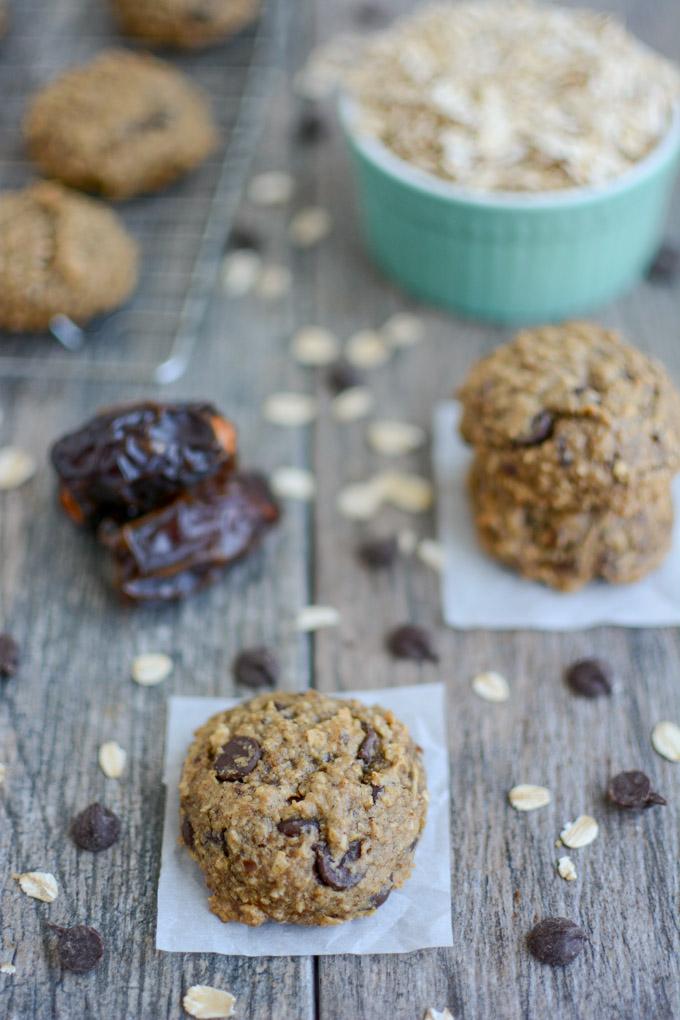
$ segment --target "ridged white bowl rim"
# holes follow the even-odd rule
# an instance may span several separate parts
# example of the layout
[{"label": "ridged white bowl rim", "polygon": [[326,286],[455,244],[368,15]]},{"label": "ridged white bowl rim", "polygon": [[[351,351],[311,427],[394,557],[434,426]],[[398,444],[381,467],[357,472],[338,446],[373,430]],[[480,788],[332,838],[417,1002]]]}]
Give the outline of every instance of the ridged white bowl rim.
[{"label": "ridged white bowl rim", "polygon": [[656,147],[633,167],[617,177],[600,184],[533,193],[498,191],[484,191],[467,188],[444,180],[409,163],[394,153],[381,141],[356,129],[357,106],[347,95],[341,95],[338,105],[341,122],[346,132],[363,155],[390,175],[419,190],[453,201],[486,208],[531,209],[566,207],[607,198],[628,190],[650,175],[680,149],[680,104],[675,107],[670,127]]}]

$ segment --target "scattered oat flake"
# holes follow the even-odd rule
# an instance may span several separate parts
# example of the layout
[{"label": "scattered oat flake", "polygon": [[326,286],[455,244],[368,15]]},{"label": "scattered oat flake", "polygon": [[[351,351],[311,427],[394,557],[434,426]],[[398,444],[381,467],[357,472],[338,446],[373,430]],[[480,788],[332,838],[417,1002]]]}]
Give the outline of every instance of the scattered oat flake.
[{"label": "scattered oat flake", "polygon": [[277,171],[270,171],[256,175],[250,182],[248,189],[248,197],[253,204],[266,207],[286,205],[290,200],[294,190],[294,180],[288,173]]},{"label": "scattered oat flake", "polygon": [[9,962],[3,962],[0,966],[0,973],[9,975],[13,975],[16,973],[16,969],[15,965]]},{"label": "scattered oat flake", "polygon": [[295,214],[289,225],[289,235],[293,243],[300,248],[308,248],[317,244],[331,233],[332,225],[332,219],[330,214],[326,209],[316,206],[311,206],[300,210]]},{"label": "scattered oat flake", "polygon": [[410,313],[403,312],[392,315],[383,325],[381,331],[390,346],[394,348],[404,348],[412,346],[421,341],[424,335],[424,324],[420,318]]},{"label": "scattered oat flake", "polygon": [[333,400],[331,407],[334,418],[341,422],[349,422],[359,420],[367,416],[374,407],[374,399],[372,393],[366,386],[353,386],[339,393]]},{"label": "scattered oat flake", "polygon": [[274,493],[282,499],[293,499],[303,501],[310,501],[314,499],[316,492],[316,482],[313,474],[305,469],[292,466],[288,467],[284,466],[273,471],[270,480]]},{"label": "scattered oat flake", "polygon": [[197,1020],[221,1020],[232,1017],[236,1002],[236,998],[230,992],[205,985],[196,985],[189,988],[183,998],[183,1007],[186,1012]]},{"label": "scattered oat flake", "polygon": [[369,369],[381,366],[389,359],[390,352],[385,341],[381,335],[374,330],[365,329],[359,331],[348,339],[345,349],[345,358],[354,367],[362,369]]},{"label": "scattered oat flake", "polygon": [[261,257],[256,251],[242,249],[234,251],[225,256],[222,265],[222,285],[225,292],[230,295],[236,297],[245,295],[254,288],[259,278],[261,269]]},{"label": "scattered oat flake", "polygon": [[551,795],[549,790],[545,787],[528,784],[521,784],[514,787],[509,791],[508,798],[511,805],[518,811],[532,811],[547,806],[551,801]]},{"label": "scattered oat flake", "polygon": [[671,721],[662,721],[655,725],[651,735],[652,744],[657,753],[672,762],[680,762],[680,726]]},{"label": "scattered oat flake", "polygon": [[430,1006],[426,1011],[423,1020],[455,1020],[454,1016],[448,1008],[445,1008],[441,1011]]},{"label": "scattered oat flake", "polygon": [[426,479],[420,476],[411,474],[394,472],[385,472],[380,477],[384,499],[398,509],[414,514],[426,512],[431,506],[433,501],[433,488],[431,483]]},{"label": "scattered oat flake", "polygon": [[338,339],[331,331],[322,327],[312,325],[300,329],[293,337],[291,348],[293,357],[302,365],[313,367],[324,366],[334,363],[338,356],[340,347]]},{"label": "scattered oat flake", "polygon": [[23,892],[30,897],[49,903],[53,901],[57,898],[59,891],[57,880],[51,873],[39,871],[21,873],[13,876],[18,882]]},{"label": "scattered oat flake", "polygon": [[572,849],[580,848],[588,845],[594,841],[598,834],[598,824],[592,816],[582,815],[577,818],[574,822],[568,823],[560,834],[560,838],[563,844]]},{"label": "scattered oat flake", "polygon": [[577,874],[575,866],[570,857],[567,856],[563,856],[558,859],[557,866],[557,871],[562,878],[567,881],[575,881],[577,878]]},{"label": "scattered oat flake", "polygon": [[313,421],[317,413],[317,402],[315,398],[306,394],[290,392],[282,392],[271,395],[263,405],[263,416],[270,422],[279,426],[296,427],[306,425]]},{"label": "scattered oat flake", "polygon": [[8,446],[0,449],[0,490],[9,490],[17,488],[26,483],[34,474],[36,470],[36,464],[32,456],[20,448]]},{"label": "scattered oat flake", "polygon": [[136,657],[133,661],[131,673],[133,681],[142,686],[151,686],[161,683],[170,675],[173,669],[173,661],[169,656],[163,653],[145,653]]},{"label": "scattered oat flake", "polygon": [[6,766],[2,763],[0,763],[0,785],[2,785],[6,778],[7,771]]},{"label": "scattered oat flake", "polygon": [[494,671],[488,671],[477,675],[473,678],[472,685],[473,691],[480,697],[487,701],[492,702],[499,703],[507,701],[510,695],[510,689],[507,681],[504,676]]},{"label": "scattered oat flake", "polygon": [[426,431],[419,426],[406,422],[386,419],[372,422],[367,429],[367,440],[372,449],[377,453],[388,456],[400,456],[414,451],[423,445],[426,440]]},{"label": "scattered oat flake", "polygon": [[443,546],[438,541],[431,539],[422,539],[417,546],[417,556],[424,564],[440,574],[444,568],[445,555]]},{"label": "scattered oat flake", "polygon": [[383,487],[380,479],[372,479],[365,482],[352,484],[345,487],[338,493],[337,505],[340,513],[347,518],[357,520],[367,520],[374,516],[379,510],[383,500]]},{"label": "scattered oat flake", "polygon": [[295,623],[296,629],[303,632],[310,632],[325,628],[334,627],[338,625],[340,621],[340,614],[336,609],[330,606],[316,605],[310,605],[303,608],[298,612]]},{"label": "scattered oat flake", "polygon": [[100,746],[98,754],[98,760],[101,769],[108,778],[117,779],[121,777],[125,768],[127,757],[126,751],[115,741],[107,741]]},{"label": "scattered oat flake", "polygon": [[255,287],[255,292],[258,297],[264,300],[275,300],[285,295],[290,289],[292,285],[292,274],[290,269],[282,264],[270,263],[263,266],[257,280]]}]

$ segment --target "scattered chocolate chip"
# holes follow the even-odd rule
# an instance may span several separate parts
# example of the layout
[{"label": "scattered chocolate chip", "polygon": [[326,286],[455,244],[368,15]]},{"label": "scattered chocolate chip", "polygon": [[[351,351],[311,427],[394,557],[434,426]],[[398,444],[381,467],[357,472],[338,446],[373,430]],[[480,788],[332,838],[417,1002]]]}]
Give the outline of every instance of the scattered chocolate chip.
[{"label": "scattered chocolate chip", "polygon": [[569,919],[561,917],[550,917],[539,922],[531,931],[528,936],[528,947],[531,953],[541,962],[554,966],[564,966],[570,963],[579,955],[588,939],[587,935],[579,926]]},{"label": "scattered chocolate chip", "polygon": [[530,423],[528,432],[515,440],[517,446],[530,446],[539,445],[547,440],[553,433],[555,421],[553,416],[548,410],[544,410],[537,413],[533,418]]},{"label": "scattered chocolate chip", "polygon": [[104,943],[101,936],[97,930],[89,926],[81,925],[70,927],[62,927],[55,925],[49,925],[57,934],[59,958],[63,968],[78,974],[84,974],[96,967],[102,958],[104,950]]},{"label": "scattered chocolate chip", "polygon": [[337,891],[344,891],[358,884],[364,877],[363,873],[352,873],[349,869],[348,865],[355,862],[361,855],[361,841],[353,841],[339,863],[334,862],[327,844],[322,842],[315,845],[315,871],[318,878],[321,883]]},{"label": "scattered chocolate chip", "polygon": [[609,799],[617,806],[626,809],[641,809],[656,805],[663,805],[667,803],[665,798],[651,789],[651,781],[645,773],[636,770],[619,773],[611,779],[608,788]]},{"label": "scattered chocolate chip", "polygon": [[7,679],[13,677],[17,670],[19,664],[20,652],[19,646],[15,639],[8,633],[2,633],[0,636],[0,677]]},{"label": "scattered chocolate chip", "polygon": [[325,120],[317,110],[310,109],[304,111],[300,116],[296,125],[294,133],[295,141],[302,145],[315,145],[327,135],[327,125]]},{"label": "scattered chocolate chip", "polygon": [[301,835],[307,830],[318,829],[318,821],[313,819],[297,818],[283,819],[277,826],[279,832],[288,837],[293,837]]},{"label": "scattered chocolate chip", "polygon": [[680,249],[674,245],[666,242],[661,245],[647,272],[647,278],[652,282],[665,284],[673,282],[680,273]]},{"label": "scattered chocolate chip", "polygon": [[429,632],[420,626],[408,624],[404,624],[391,631],[387,638],[387,647],[394,657],[421,662],[425,661],[438,662],[440,658],[433,648]]},{"label": "scattered chocolate chip", "polygon": [[329,389],[333,393],[338,394],[344,391],[361,385],[362,381],[361,377],[357,371],[348,363],[344,361],[338,361],[329,368],[326,377],[326,382]]},{"label": "scattered chocolate chip", "polygon": [[384,786],[380,785],[371,784],[371,788],[372,798],[374,804],[376,803],[379,797],[384,791]]},{"label": "scattered chocolate chip", "polygon": [[368,765],[375,759],[378,754],[380,743],[378,735],[371,727],[363,724],[366,735],[358,749],[356,757]]},{"label": "scattered chocolate chip", "polygon": [[74,817],[71,827],[71,835],[76,845],[82,849],[94,852],[98,852],[107,849],[117,842],[121,831],[121,823],[119,817],[112,811],[96,801]]},{"label": "scattered chocolate chip", "polygon": [[234,676],[237,682],[246,687],[256,689],[266,687],[275,686],[279,677],[279,666],[277,658],[271,650],[263,646],[259,646],[242,650],[235,659],[232,668]]},{"label": "scattered chocolate chip", "polygon": [[612,691],[611,672],[609,665],[602,660],[596,659],[584,659],[574,662],[568,669],[566,675],[566,682],[574,693],[591,699],[606,695],[610,695]]},{"label": "scattered chocolate chip", "polygon": [[262,240],[256,231],[247,225],[241,224],[235,224],[230,233],[227,243],[227,250],[248,250],[258,252],[262,249]]},{"label": "scattered chocolate chip", "polygon": [[391,894],[393,887],[391,886],[387,886],[378,893],[370,897],[369,904],[370,908],[377,908],[384,904]]},{"label": "scattered chocolate chip", "polygon": [[193,827],[188,817],[183,816],[181,826],[181,833],[184,844],[189,848],[193,848],[195,840]]},{"label": "scattered chocolate chip", "polygon": [[358,559],[369,569],[382,569],[390,567],[394,562],[398,554],[398,543],[395,536],[370,539],[359,546],[357,552]]},{"label": "scattered chocolate chip", "polygon": [[250,774],[256,767],[261,757],[262,752],[259,743],[252,738],[245,736],[237,736],[224,745],[214,764],[214,769],[219,782],[235,782]]}]

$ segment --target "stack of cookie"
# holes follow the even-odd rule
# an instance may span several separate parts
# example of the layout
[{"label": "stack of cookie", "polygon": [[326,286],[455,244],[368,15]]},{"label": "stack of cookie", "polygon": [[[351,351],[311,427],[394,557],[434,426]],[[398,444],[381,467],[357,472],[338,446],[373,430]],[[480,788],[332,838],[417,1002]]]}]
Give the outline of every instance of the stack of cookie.
[{"label": "stack of cookie", "polygon": [[528,577],[565,591],[575,590],[597,577],[616,584],[640,579],[660,564],[670,545],[673,521],[671,480],[680,467],[680,396],[662,365],[622,342],[617,333],[586,322],[526,330],[474,366],[459,394],[463,409],[460,431],[476,452],[469,483],[479,540],[489,554]]}]

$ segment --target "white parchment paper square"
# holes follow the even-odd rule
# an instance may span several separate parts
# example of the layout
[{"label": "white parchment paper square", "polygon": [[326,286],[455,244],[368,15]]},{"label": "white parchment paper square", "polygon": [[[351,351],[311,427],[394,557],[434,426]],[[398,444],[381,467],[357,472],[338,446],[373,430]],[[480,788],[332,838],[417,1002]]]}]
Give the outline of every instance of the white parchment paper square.
[{"label": "white parchment paper square", "polygon": [[182,764],[195,730],[216,712],[235,706],[240,698],[170,697],[168,709],[164,780],[167,790],[157,908],[156,948],[174,952],[206,952],[250,956],[282,956],[411,952],[422,948],[452,945],[449,828],[449,781],[445,715],[445,693],[443,684],[425,684],[416,686],[337,694],[388,708],[407,724],[414,740],[423,748],[430,798],[427,823],[417,849],[413,874],[403,888],[395,891],[373,916],[327,928],[268,923],[255,929],[239,923],[223,923],[207,909],[208,892],[198,867],[178,841],[179,783]]},{"label": "white parchment paper square", "polygon": [[[476,538],[465,478],[473,455],[458,434],[459,404],[447,401],[436,408],[434,418],[434,461],[438,492],[439,534],[445,553],[445,564],[442,579],[443,616],[448,625],[459,628],[572,630],[604,625],[636,627],[680,625],[680,514],[676,514],[672,548],[666,560],[658,570],[637,583],[619,586],[598,582],[572,593],[561,593],[520,577],[488,557],[479,547]],[[680,506],[680,477],[673,483],[676,507]]]}]

